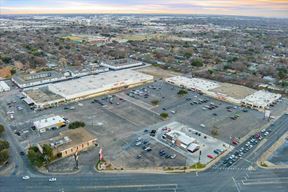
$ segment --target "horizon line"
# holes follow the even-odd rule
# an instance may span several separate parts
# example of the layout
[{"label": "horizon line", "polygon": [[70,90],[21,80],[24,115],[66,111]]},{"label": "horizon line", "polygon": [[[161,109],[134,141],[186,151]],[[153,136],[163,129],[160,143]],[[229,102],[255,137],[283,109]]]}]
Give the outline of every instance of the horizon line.
[{"label": "horizon line", "polygon": [[184,15],[207,16],[224,16],[241,17],[245,17],[264,18],[285,19],[288,19],[288,16],[262,16],[250,15],[224,14],[206,14],[188,13],[128,13],[130,12],[124,13],[125,12],[121,13],[78,13],[72,12],[70,13],[0,13],[0,18],[1,16],[18,15],[59,15]]}]

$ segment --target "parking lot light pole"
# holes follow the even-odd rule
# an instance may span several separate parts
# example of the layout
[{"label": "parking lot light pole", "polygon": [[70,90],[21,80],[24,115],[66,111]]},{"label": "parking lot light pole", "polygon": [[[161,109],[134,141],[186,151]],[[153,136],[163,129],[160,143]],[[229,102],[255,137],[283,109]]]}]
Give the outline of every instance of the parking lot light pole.
[{"label": "parking lot light pole", "polygon": [[200,163],[201,157],[201,152],[202,154],[201,150],[199,150],[199,154],[198,163]]}]

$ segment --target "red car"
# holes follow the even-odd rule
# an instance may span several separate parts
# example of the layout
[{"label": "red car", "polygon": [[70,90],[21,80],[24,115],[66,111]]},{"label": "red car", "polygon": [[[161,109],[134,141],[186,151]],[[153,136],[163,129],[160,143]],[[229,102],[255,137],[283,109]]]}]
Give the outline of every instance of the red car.
[{"label": "red car", "polygon": [[207,157],[211,159],[214,159],[214,156],[210,154],[208,154]]}]

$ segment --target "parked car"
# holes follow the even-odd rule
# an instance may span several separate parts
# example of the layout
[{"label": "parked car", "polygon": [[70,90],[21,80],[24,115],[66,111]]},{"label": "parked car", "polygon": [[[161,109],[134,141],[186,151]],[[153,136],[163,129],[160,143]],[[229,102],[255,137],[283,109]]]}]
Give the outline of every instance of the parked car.
[{"label": "parked car", "polygon": [[172,159],[176,158],[177,155],[175,154],[173,154],[169,157]]},{"label": "parked car", "polygon": [[150,136],[154,137],[156,134],[156,130],[151,130],[150,135]]},{"label": "parked car", "polygon": [[27,175],[22,177],[23,180],[27,180],[30,179],[30,176]]},{"label": "parked car", "polygon": [[137,141],[139,142],[135,142],[137,143],[134,145],[139,146],[143,143],[141,141]]},{"label": "parked car", "polygon": [[208,154],[207,157],[211,159],[214,159],[214,156],[210,154]]},{"label": "parked car", "polygon": [[49,182],[55,182],[57,179],[54,177],[50,178],[49,177]]}]

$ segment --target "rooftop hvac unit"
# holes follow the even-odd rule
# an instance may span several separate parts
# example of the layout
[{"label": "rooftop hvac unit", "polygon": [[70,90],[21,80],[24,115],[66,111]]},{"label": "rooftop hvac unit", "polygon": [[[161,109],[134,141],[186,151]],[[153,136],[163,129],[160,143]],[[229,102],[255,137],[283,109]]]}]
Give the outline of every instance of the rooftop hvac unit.
[{"label": "rooftop hvac unit", "polygon": [[68,136],[65,136],[64,139],[66,142],[69,142],[70,140]]}]

